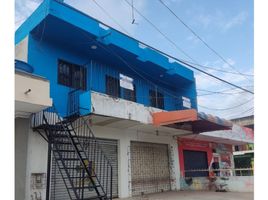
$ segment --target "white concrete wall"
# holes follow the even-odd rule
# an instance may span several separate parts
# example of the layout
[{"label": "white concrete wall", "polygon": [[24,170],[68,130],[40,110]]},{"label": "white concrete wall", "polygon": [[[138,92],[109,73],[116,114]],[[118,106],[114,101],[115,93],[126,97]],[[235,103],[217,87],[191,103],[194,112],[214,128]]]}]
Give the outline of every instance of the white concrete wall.
[{"label": "white concrete wall", "polygon": [[100,93],[92,91],[91,95],[92,109],[91,109],[93,113],[101,115],[117,117],[117,118],[128,119],[138,121],[145,124],[152,124],[152,113],[155,112],[159,112],[163,111],[163,110],[156,108],[151,107],[147,107],[142,104],[137,103],[135,102],[129,101],[119,98],[113,98],[105,94]]},{"label": "white concrete wall", "polygon": [[16,119],[15,120],[15,200],[24,200],[25,194],[25,185],[26,173],[26,169],[27,161],[26,163],[27,153],[28,134],[29,130],[29,119],[26,119],[18,118]]},{"label": "white concrete wall", "polygon": [[28,59],[28,34],[22,41],[15,46],[15,59],[23,61],[27,63]]},{"label": "white concrete wall", "polygon": [[[216,180],[216,185],[222,184],[225,183],[227,184],[226,188],[228,191],[235,192],[254,192],[254,176],[231,176],[230,175],[229,180],[224,181],[219,179]],[[209,190],[209,182],[207,177],[194,177],[193,179],[192,177],[192,182],[191,184],[187,184],[185,180],[185,178],[181,178],[181,190],[190,190],[194,191],[205,190]],[[215,190],[214,186],[211,190]]]},{"label": "white concrete wall", "polygon": [[[15,188],[16,186],[15,194],[16,200],[37,200],[41,195],[41,200],[45,200],[46,194],[46,182],[47,164],[47,160],[48,144],[37,132],[33,132],[30,127],[29,119],[16,118],[15,121],[16,128],[15,131],[15,168],[16,169],[15,174]],[[44,184],[42,189],[34,189],[31,178],[32,173],[45,173],[45,178],[43,181]]]},{"label": "white concrete wall", "polygon": [[254,176],[232,176],[227,182],[229,190],[235,192],[254,192]]},{"label": "white concrete wall", "polygon": [[28,137],[28,142],[27,157],[26,180],[25,185],[26,189],[25,194],[25,200],[36,200],[36,194],[38,198],[41,194],[41,200],[45,200],[46,194],[46,177],[45,180],[45,184],[43,189],[34,189],[32,186],[31,181],[31,177],[32,173],[47,173],[47,161],[48,145],[46,141],[36,132],[34,132],[30,129],[29,128]]},{"label": "white concrete wall", "polygon": [[[15,107],[16,117],[19,116],[26,115],[27,117],[27,113],[32,113],[40,111],[52,105],[52,100],[50,97],[50,84],[48,80],[34,76],[30,74],[20,72],[16,72],[15,77]],[[24,93],[30,89],[30,90],[32,90],[28,93]]]},{"label": "white concrete wall", "polygon": [[240,143],[254,143],[254,137],[253,132],[248,133],[245,131],[244,131],[242,127],[235,124],[234,124],[232,128],[232,130],[226,130],[207,132],[201,133],[201,135],[209,136],[221,139],[227,139],[232,140],[235,145],[235,142],[239,144]]},{"label": "white concrete wall", "polygon": [[160,131],[158,136],[152,133],[146,133],[138,130],[120,129],[110,128],[98,126],[93,126],[92,129],[96,137],[103,138],[111,139],[115,139],[119,141],[119,159],[118,163],[119,173],[119,198],[123,198],[131,196],[131,166],[130,161],[131,157],[130,152],[130,141],[138,141],[155,143],[168,144],[170,152],[170,159],[172,164],[171,175],[171,179],[173,179],[171,186],[172,186],[172,190],[180,190],[180,178],[179,167],[178,150],[177,141],[170,136],[165,135],[161,135]]}]

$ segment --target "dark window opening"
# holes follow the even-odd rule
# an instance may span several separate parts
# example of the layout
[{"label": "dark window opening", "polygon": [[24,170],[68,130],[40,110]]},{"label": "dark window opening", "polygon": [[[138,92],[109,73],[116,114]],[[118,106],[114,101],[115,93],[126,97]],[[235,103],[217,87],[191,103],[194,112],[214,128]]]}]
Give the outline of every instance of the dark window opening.
[{"label": "dark window opening", "polygon": [[150,106],[162,109],[164,109],[164,95],[161,93],[154,90],[149,90],[150,104]]},{"label": "dark window opening", "polygon": [[58,83],[63,85],[77,89],[87,90],[86,89],[86,68],[83,67],[79,65],[74,64],[61,60],[59,60],[58,63]]},{"label": "dark window opening", "polygon": [[136,102],[136,88],[134,84],[133,86],[133,90],[127,89],[126,88],[122,88],[122,95],[124,99],[131,101]]},{"label": "dark window opening", "polygon": [[120,97],[120,90],[119,79],[106,75],[106,94],[110,95],[114,97],[118,97],[116,98]]},{"label": "dark window opening", "polygon": [[207,170],[208,170],[208,163],[207,156],[207,152],[199,151],[195,151],[185,150],[183,151],[184,163],[185,177],[208,177],[208,171],[204,171]]}]

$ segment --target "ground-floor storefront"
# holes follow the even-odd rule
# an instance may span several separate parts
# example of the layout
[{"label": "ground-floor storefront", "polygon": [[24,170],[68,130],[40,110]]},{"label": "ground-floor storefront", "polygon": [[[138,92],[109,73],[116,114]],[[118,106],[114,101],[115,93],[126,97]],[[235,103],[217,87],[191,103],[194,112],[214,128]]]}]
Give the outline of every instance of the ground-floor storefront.
[{"label": "ground-floor storefront", "polygon": [[[180,175],[179,166],[178,145],[177,140],[169,133],[158,131],[157,133],[151,128],[143,127],[121,128],[92,125],[91,129],[96,137],[101,148],[112,164],[113,174],[113,180],[112,189],[114,198],[120,197],[121,198],[135,196],[145,194],[175,190],[180,190]],[[16,200],[34,199],[46,199],[46,193],[49,192],[49,198],[54,200],[63,199],[68,199],[68,191],[62,177],[67,175],[61,172],[52,151],[49,164],[49,149],[47,141],[38,133],[33,131],[30,127],[30,120],[17,118],[15,121],[16,125],[16,157],[17,161],[24,160],[24,162],[16,162],[16,177],[21,180],[16,182]],[[81,171],[74,169],[72,176],[78,176]],[[80,142],[86,142],[88,138],[79,138]],[[92,166],[98,167],[97,162]],[[77,168],[80,166],[72,166]]]},{"label": "ground-floor storefront", "polygon": [[[186,134],[181,130],[175,129],[175,132],[165,131],[171,129],[163,129],[149,125],[142,125],[126,121],[119,124],[112,124],[113,120],[99,121],[95,123],[91,120],[91,128],[99,144],[105,155],[110,161],[113,175],[112,188],[114,198],[124,198],[134,196],[140,196],[152,193],[182,190],[209,190],[210,184],[208,177],[212,174],[218,173],[219,177],[225,176],[229,177],[228,182],[229,188],[235,188],[230,191],[253,191],[253,177],[235,177],[233,171],[234,165],[232,153],[232,145],[212,142],[200,141],[195,138],[191,138],[177,139],[177,136]],[[50,200],[68,199],[68,191],[65,184],[58,166],[54,159],[53,152],[49,158],[49,150],[47,141],[39,134],[30,128],[30,119],[18,119],[16,121],[16,166],[16,200],[34,199],[46,199],[48,192]],[[97,169],[102,167],[92,160],[92,167]],[[75,168],[73,176],[77,176],[82,171]],[[214,162],[218,162],[218,168],[213,170],[212,167]],[[86,151],[92,151],[90,146],[83,145]],[[87,138],[83,138],[78,139],[83,143],[87,143]],[[196,133],[193,137],[197,137]]]},{"label": "ground-floor storefront", "polygon": [[246,192],[253,192],[254,188],[254,176],[241,176],[240,171],[245,172],[252,169],[236,169],[233,156],[233,145],[229,144],[225,144],[206,141],[202,141],[197,139],[182,138],[178,140],[180,164],[181,184],[181,190],[220,190]]}]

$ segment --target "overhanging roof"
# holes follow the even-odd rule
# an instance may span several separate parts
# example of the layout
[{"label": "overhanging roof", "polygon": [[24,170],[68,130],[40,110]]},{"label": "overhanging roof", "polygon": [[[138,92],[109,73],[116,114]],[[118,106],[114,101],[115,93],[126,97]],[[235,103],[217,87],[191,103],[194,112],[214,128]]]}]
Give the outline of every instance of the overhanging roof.
[{"label": "overhanging roof", "polygon": [[185,110],[166,112],[161,112],[153,113],[153,124],[157,126],[163,126],[172,127],[178,129],[189,130],[193,132],[194,133],[199,133],[220,130],[229,130],[231,129],[233,124],[230,121],[217,117],[203,113],[199,113],[194,109],[188,109],[190,110]]},{"label": "overhanging roof", "polygon": [[[136,69],[155,77],[161,77],[163,74],[172,85],[195,82],[194,81],[193,71],[182,65],[176,62],[170,62],[167,57],[143,45],[137,40],[128,36],[123,33],[105,25],[101,22],[64,3],[56,1],[44,1],[37,9],[22,25],[16,32],[15,39],[17,44],[22,39],[31,32],[35,37],[43,39],[41,41],[52,40],[54,44],[64,45],[65,48],[70,48],[79,54],[92,55],[96,57],[101,56],[108,60],[110,56],[101,48],[94,52],[90,51],[90,46],[93,40],[98,42],[98,44],[107,47],[107,49],[115,52],[122,57],[129,61]],[[112,56],[111,60],[115,60],[115,56]],[[123,65],[122,63],[118,63],[117,66]]]}]

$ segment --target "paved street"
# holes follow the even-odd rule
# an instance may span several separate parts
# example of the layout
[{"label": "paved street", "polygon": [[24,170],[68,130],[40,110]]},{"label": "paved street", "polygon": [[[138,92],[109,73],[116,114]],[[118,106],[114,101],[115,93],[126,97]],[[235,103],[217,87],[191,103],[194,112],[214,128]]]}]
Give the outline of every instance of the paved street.
[{"label": "paved street", "polygon": [[243,192],[244,193],[234,192],[217,192],[197,191],[182,191],[176,192],[170,191],[172,192],[159,193],[155,194],[145,195],[142,197],[136,197],[121,199],[116,199],[119,200],[253,200],[254,198],[254,194],[253,193],[249,193]]}]

